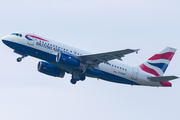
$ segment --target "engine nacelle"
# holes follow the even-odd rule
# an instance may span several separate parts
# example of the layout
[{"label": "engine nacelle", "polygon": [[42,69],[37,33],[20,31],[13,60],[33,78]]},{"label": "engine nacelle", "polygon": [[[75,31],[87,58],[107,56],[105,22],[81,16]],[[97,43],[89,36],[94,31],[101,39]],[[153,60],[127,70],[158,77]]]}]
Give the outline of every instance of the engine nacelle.
[{"label": "engine nacelle", "polygon": [[57,67],[51,64],[46,62],[40,61],[38,64],[38,71],[47,75],[54,76],[55,77],[59,77],[63,78],[65,74],[65,71],[60,69]]},{"label": "engine nacelle", "polygon": [[63,53],[58,53],[56,57],[56,61],[57,63],[61,63],[66,65],[70,67],[77,68],[79,68],[83,65],[80,60],[70,55]]}]

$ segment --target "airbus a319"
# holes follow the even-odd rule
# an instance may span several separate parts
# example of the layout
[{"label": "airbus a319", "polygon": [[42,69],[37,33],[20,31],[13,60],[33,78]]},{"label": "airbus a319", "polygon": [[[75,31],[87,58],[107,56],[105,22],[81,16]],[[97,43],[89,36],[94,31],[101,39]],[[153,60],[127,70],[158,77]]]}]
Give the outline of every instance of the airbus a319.
[{"label": "airbus a319", "polygon": [[39,62],[37,67],[38,71],[47,75],[63,78],[65,75],[65,73],[69,73],[72,75],[72,79],[69,81],[73,84],[75,84],[79,81],[84,81],[87,77],[91,77],[100,79],[112,82],[132,85],[153,86],[167,87],[171,87],[173,85],[168,81],[176,79],[179,77],[173,75],[169,76],[163,76],[168,66],[176,51],[175,48],[168,47],[148,59],[147,61],[136,67],[132,67],[117,61],[111,61],[115,59],[121,60],[125,55],[136,52],[140,49],[127,49],[109,52],[93,54],[58,42],[48,39],[32,33],[19,32],[15,32],[10,35],[7,35],[2,38],[3,43],[14,50],[15,54],[16,53],[22,56],[17,58],[17,62],[21,62],[24,57],[31,56],[43,60]]}]

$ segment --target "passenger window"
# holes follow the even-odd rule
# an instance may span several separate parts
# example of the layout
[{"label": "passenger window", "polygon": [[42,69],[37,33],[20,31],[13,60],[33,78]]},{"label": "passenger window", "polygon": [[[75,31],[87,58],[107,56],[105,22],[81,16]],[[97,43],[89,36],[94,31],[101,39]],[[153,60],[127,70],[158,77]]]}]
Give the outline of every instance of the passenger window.
[{"label": "passenger window", "polygon": [[119,66],[116,67],[119,68]]}]

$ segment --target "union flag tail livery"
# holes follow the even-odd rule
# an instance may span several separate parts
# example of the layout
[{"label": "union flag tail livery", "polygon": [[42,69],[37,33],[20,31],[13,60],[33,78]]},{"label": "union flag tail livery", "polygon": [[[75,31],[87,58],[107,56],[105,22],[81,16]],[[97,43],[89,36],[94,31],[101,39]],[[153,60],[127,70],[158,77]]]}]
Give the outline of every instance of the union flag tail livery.
[{"label": "union flag tail livery", "polygon": [[[54,41],[32,33],[22,32],[17,32],[7,35],[2,38],[2,42],[9,47],[13,49],[16,54],[22,55],[17,58],[17,62],[21,62],[23,58],[30,56],[43,60],[38,62],[37,70],[42,73],[50,76],[62,78],[65,76],[65,73],[71,74],[71,78],[70,82],[75,85],[77,81],[84,81],[87,77],[91,77],[104,80],[111,82],[126,84],[131,85],[153,86],[160,87],[171,87],[171,83],[168,81],[173,80],[179,78],[175,76],[162,76],[166,70],[172,58],[175,53],[176,49],[168,47],[164,49],[164,50],[148,59],[149,60],[137,67],[129,66],[117,61],[118,60],[122,60],[122,57],[131,53],[138,52],[139,49],[127,49],[108,52],[100,53],[91,53]],[[111,60],[117,59],[115,62]]]},{"label": "union flag tail livery", "polygon": [[166,48],[160,52],[161,53],[156,54],[150,58],[144,63],[140,65],[140,68],[144,71],[148,73],[152,74],[156,76],[162,76],[165,72],[168,66],[176,51],[176,49],[174,48],[168,47]]}]

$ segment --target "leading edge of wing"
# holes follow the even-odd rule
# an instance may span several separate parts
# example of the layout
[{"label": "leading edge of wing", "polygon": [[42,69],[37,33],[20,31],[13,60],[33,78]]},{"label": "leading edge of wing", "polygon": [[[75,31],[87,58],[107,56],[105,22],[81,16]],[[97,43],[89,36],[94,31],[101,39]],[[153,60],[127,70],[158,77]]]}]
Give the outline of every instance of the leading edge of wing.
[{"label": "leading edge of wing", "polygon": [[108,52],[93,54],[88,54],[79,56],[77,57],[86,62],[88,61],[96,64],[98,64],[103,62],[107,62],[114,59],[118,59],[121,60],[121,57],[125,57],[123,56],[134,52],[138,53],[137,52],[141,49],[123,49],[125,50],[120,50],[116,51]]}]

